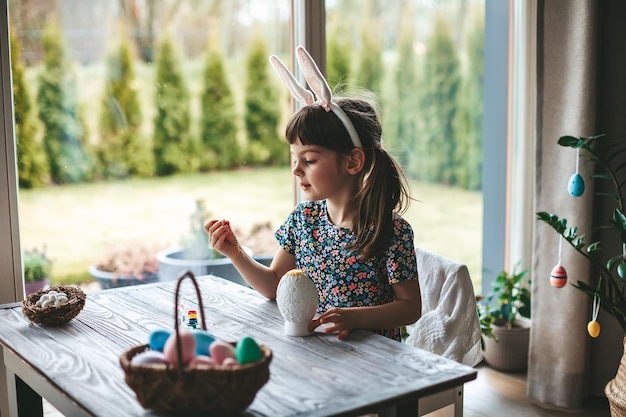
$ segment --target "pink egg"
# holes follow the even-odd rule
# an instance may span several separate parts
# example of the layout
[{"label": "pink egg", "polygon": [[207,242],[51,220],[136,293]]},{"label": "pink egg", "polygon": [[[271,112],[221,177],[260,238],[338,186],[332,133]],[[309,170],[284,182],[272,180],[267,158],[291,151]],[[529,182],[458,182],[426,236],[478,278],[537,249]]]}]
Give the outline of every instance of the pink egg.
[{"label": "pink egg", "polygon": [[210,355],[214,359],[216,363],[221,364],[228,358],[235,358],[235,350],[234,346],[228,343],[221,341],[215,341],[209,346]]},{"label": "pink egg", "polygon": [[564,267],[560,263],[552,269],[550,276],[550,282],[553,287],[560,288],[564,287],[567,283],[567,273]]},{"label": "pink egg", "polygon": [[168,363],[168,362],[163,353],[155,350],[148,350],[135,355],[131,360],[131,364],[135,365],[158,364],[164,364]]},{"label": "pink egg", "polygon": [[[183,330],[178,331],[180,335],[182,359],[184,365],[188,364],[191,359],[195,356],[196,343],[194,335],[191,331]],[[176,333],[173,333],[167,340],[163,349],[163,353],[170,364],[178,365],[177,352]]]},{"label": "pink egg", "polygon": [[238,362],[236,358],[232,358],[228,357],[230,358],[225,358],[223,362],[222,361],[222,365],[227,366],[232,366],[238,364]]},{"label": "pink egg", "polygon": [[204,365],[207,366],[214,366],[218,363],[212,358],[208,356],[204,355],[197,355],[189,361],[188,366],[189,367],[191,368]]}]

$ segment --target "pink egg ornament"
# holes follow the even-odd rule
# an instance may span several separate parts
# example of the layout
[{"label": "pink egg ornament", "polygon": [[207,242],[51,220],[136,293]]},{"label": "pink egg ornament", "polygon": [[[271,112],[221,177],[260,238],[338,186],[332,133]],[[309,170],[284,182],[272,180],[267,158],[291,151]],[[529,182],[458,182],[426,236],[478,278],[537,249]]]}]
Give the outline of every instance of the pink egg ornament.
[{"label": "pink egg ornament", "polygon": [[218,364],[223,364],[225,360],[230,358],[234,359],[236,357],[235,348],[234,346],[228,343],[221,341],[214,341],[209,347],[210,357]]},{"label": "pink egg ornament", "polygon": [[[186,365],[194,358],[196,349],[196,341],[192,332],[187,330],[180,330],[179,333],[180,337],[182,358],[183,365]],[[177,366],[178,364],[177,352],[176,333],[173,333],[167,340],[163,349],[163,353],[170,364]]]},{"label": "pink egg ornament", "polygon": [[560,263],[552,269],[550,276],[550,284],[556,288],[560,288],[564,287],[567,283],[567,273],[564,267]]},{"label": "pink egg ornament", "polygon": [[236,358],[226,358],[222,363],[223,366],[231,366],[238,365],[239,363]]},{"label": "pink egg ornament", "polygon": [[189,361],[188,365],[186,365],[190,368],[193,368],[201,366],[214,366],[218,363],[212,358],[208,356],[204,355],[197,355]]}]

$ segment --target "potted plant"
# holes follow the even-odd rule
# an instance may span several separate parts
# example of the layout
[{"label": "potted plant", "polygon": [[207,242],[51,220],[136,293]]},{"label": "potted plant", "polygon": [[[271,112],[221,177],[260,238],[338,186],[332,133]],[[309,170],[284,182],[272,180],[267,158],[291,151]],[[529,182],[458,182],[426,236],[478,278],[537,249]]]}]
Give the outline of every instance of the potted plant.
[{"label": "potted plant", "polygon": [[120,247],[113,250],[102,260],[90,266],[89,271],[92,276],[98,281],[102,289],[112,288],[133,285],[144,284],[158,281],[158,262],[156,256],[157,250],[137,245],[128,245],[130,246]]},{"label": "potted plant", "polygon": [[[624,210],[626,174],[622,156],[626,151],[624,142],[606,140],[605,135],[588,137],[561,136],[557,142],[561,146],[582,150],[581,154],[591,160],[599,170],[592,176],[598,183],[607,182],[613,188],[613,192],[599,191],[595,195],[608,198],[614,203],[611,217],[606,219],[605,223],[597,228],[614,233],[604,235],[605,241],[586,242],[586,234],[579,235],[577,226],[568,226],[568,220],[544,211],[537,213],[538,219],[551,227],[578,253],[590,261],[598,273],[596,282],[590,285],[580,280],[572,286],[588,295],[595,304],[617,320],[625,334],[624,342],[626,347],[626,260],[624,255],[626,247],[626,216]],[[620,364],[617,377],[606,385],[605,391],[612,409],[618,409],[625,413],[624,401],[616,402],[615,398],[625,398],[624,388],[613,382],[625,371]],[[588,325],[589,334],[595,338],[599,333],[600,327],[595,318]],[[618,395],[615,391],[621,391]]]},{"label": "potted plant", "polygon": [[[196,200],[195,210],[190,217],[190,232],[183,238],[180,246],[163,250],[157,253],[159,280],[163,281],[176,280],[182,272],[189,270],[197,276],[213,274],[243,285],[248,285],[235,269],[230,260],[211,247],[208,241],[208,235],[203,227],[209,216],[202,200]],[[243,248],[252,256],[252,252],[248,248]]]},{"label": "potted plant", "polygon": [[482,336],[483,356],[485,362],[493,368],[501,371],[510,372],[524,371],[527,367],[530,330],[531,299],[530,294],[530,280],[527,276],[528,270],[518,271],[519,263],[512,273],[503,271],[496,277],[493,290],[485,299],[478,303],[478,310]]},{"label": "potted plant", "polygon": [[52,266],[52,261],[46,256],[46,248],[45,246],[40,250],[36,248],[24,251],[22,259],[23,261],[23,270],[25,285],[25,294],[28,295],[38,291],[46,287],[49,283]]}]

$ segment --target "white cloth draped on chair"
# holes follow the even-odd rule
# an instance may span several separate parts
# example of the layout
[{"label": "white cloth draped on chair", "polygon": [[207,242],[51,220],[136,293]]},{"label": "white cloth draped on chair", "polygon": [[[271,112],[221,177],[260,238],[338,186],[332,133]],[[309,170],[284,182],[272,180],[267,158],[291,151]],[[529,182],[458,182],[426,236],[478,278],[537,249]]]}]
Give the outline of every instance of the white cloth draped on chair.
[{"label": "white cloth draped on chair", "polygon": [[475,295],[468,269],[465,265],[424,249],[416,248],[417,265],[422,299],[422,316],[417,322],[407,327],[408,337],[404,342],[414,346],[470,366],[476,366],[482,359],[480,324],[477,312]]}]

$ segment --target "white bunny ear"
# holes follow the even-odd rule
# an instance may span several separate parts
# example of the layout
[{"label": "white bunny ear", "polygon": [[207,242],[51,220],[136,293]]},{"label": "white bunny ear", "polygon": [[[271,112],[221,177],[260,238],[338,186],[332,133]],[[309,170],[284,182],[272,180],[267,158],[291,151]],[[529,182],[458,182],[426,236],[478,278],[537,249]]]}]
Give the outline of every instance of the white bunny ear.
[{"label": "white bunny ear", "polygon": [[296,47],[296,56],[305,78],[310,87],[316,95],[322,106],[328,110],[332,98],[329,86],[315,62],[308,52],[301,46]]},{"label": "white bunny ear", "polygon": [[277,56],[273,55],[270,57],[270,61],[275,70],[283,82],[289,89],[295,99],[306,105],[310,105],[315,102],[313,94],[302,86],[298,82],[287,68]]},{"label": "white bunny ear", "polygon": [[[340,120],[346,129],[354,146],[358,148],[362,148],[361,142],[354,126],[350,119],[346,114],[336,103],[332,102],[332,95],[328,84],[319,69],[317,65],[308,52],[301,46],[296,47],[296,56],[300,66],[309,85],[317,97],[319,103],[327,112],[332,111]],[[270,62],[283,82],[289,89],[295,99],[308,106],[309,105],[315,104],[315,97],[311,92],[298,83],[292,74],[277,56],[271,54]]]}]

